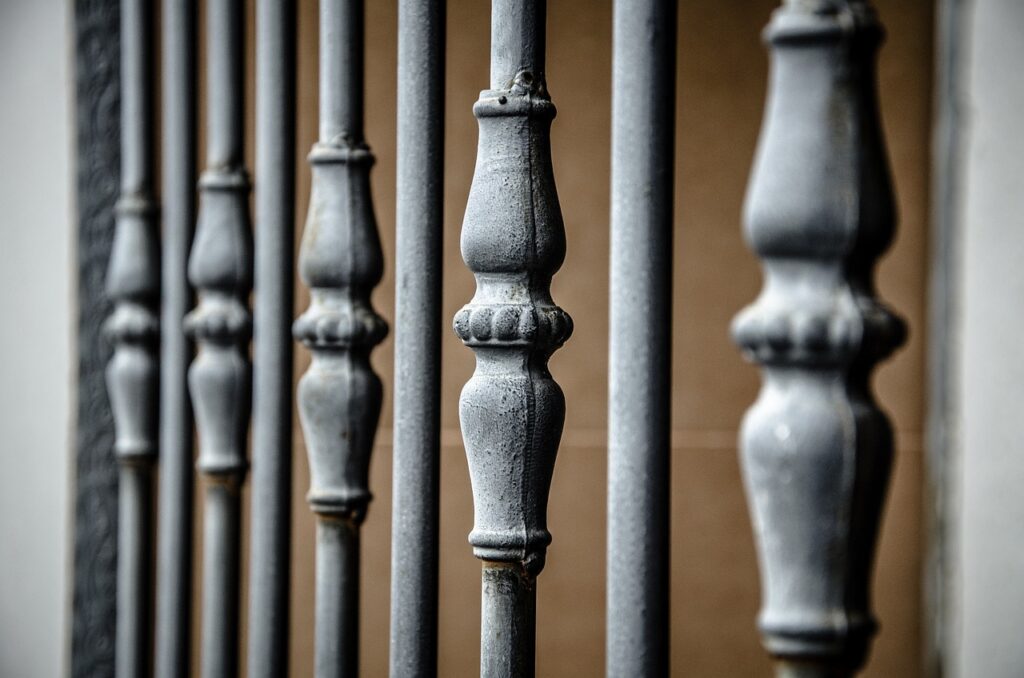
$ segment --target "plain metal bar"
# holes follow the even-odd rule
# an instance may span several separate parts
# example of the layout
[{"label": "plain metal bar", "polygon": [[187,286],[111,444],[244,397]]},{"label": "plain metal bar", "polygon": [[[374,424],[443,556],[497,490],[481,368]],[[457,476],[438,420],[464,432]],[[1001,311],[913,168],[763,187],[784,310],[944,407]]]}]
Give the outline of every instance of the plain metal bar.
[{"label": "plain metal bar", "polygon": [[669,565],[673,203],[677,2],[673,0],[615,0],[613,17],[610,316],[606,674],[610,676],[667,676],[669,668]]},{"label": "plain metal bar", "polygon": [[163,221],[160,383],[160,458],[157,545],[157,598],[154,671],[157,678],[186,678],[189,670],[192,586],[193,456],[193,422],[187,384],[187,370],[193,352],[182,322],[194,299],[187,278],[187,261],[195,223],[197,69],[196,64],[196,9],[194,0],[169,0],[162,4],[162,144]]},{"label": "plain metal bar", "polygon": [[534,674],[535,587],[551,538],[546,525],[547,500],[565,414],[564,396],[546,367],[548,359],[572,333],[572,319],[550,299],[550,281],[565,257],[565,234],[551,165],[550,126],[556,112],[548,94],[545,72],[545,2],[541,0],[493,0],[491,18],[491,85],[473,107],[480,129],[476,168],[465,214],[461,241],[463,258],[477,280],[475,297],[455,315],[454,330],[476,355],[476,369],[460,397],[460,419],[474,497],[475,523],[469,538],[477,558],[483,561],[483,617],[481,641],[481,674],[490,678],[528,678]]},{"label": "plain metal bar", "polygon": [[140,678],[150,671],[151,592],[153,496],[152,470],[158,453],[159,368],[158,363],[159,322],[157,312],[160,291],[157,210],[153,195],[155,168],[154,139],[153,39],[151,6],[144,0],[121,0],[121,193],[116,210],[116,230],[108,269],[107,290],[115,308],[105,327],[114,349],[106,374],[116,434],[114,447],[119,466],[117,609],[115,673],[118,678]]},{"label": "plain metal bar", "polygon": [[269,678],[287,675],[290,567],[292,431],[292,344],[290,328],[293,317],[294,236],[295,102],[296,9],[293,0],[257,0],[256,9],[256,135],[255,256],[253,413],[251,475],[251,528],[248,633],[248,674],[253,678]]},{"label": "plain metal bar", "polygon": [[360,531],[358,523],[345,519],[324,518],[317,521],[315,640],[316,651],[314,671],[316,676],[359,676],[359,629],[358,614],[360,595]]},{"label": "plain metal bar", "polygon": [[438,532],[439,528],[441,312],[444,162],[445,0],[401,0],[399,4],[398,71],[398,133],[397,146],[395,367],[391,587],[390,675],[412,678],[433,678],[437,671],[438,599]]},{"label": "plain metal bar", "polygon": [[487,563],[482,569],[482,600],[481,623],[484,646],[481,669],[481,676],[534,676],[536,635],[536,578],[516,563]]},{"label": "plain metal bar", "polygon": [[780,678],[848,678],[864,667],[877,625],[872,611],[870,584],[881,514],[893,457],[893,431],[870,388],[873,369],[905,340],[905,324],[876,296],[873,277],[877,260],[889,246],[895,230],[895,204],[877,100],[876,59],[884,31],[872,7],[865,0],[788,0],[775,12],[764,34],[771,53],[768,101],[744,210],[746,240],[761,260],[765,278],[762,293],[733,323],[733,336],[747,358],[761,366],[762,390],[745,416],[740,437],[741,461],[762,576],[762,605],[759,621],[763,644],[776,661]]},{"label": "plain metal bar", "polygon": [[383,274],[383,257],[372,206],[369,176],[374,159],[363,137],[363,58],[364,9],[362,0],[323,0],[320,5],[320,138],[309,155],[312,172],[310,204],[300,252],[300,273],[310,292],[310,305],[293,326],[293,335],[312,351],[311,365],[300,381],[297,397],[310,468],[310,490],[306,498],[318,521],[315,629],[315,670],[317,678],[355,677],[358,672],[359,615],[358,534],[371,497],[368,484],[369,464],[383,397],[383,386],[370,365],[370,352],[386,336],[387,324],[372,308],[369,296]]},{"label": "plain metal bar", "polygon": [[199,180],[200,198],[195,240],[189,262],[189,280],[198,289],[198,304],[186,319],[186,329],[197,341],[197,354],[189,371],[189,385],[199,437],[199,454],[195,468],[205,478],[201,670],[203,678],[233,678],[237,675],[239,652],[239,598],[240,490],[247,467],[246,448],[252,389],[248,345],[252,330],[248,302],[252,281],[252,238],[248,207],[249,178],[244,166],[243,132],[244,124],[244,5],[242,0],[208,0],[207,8],[207,167]]}]

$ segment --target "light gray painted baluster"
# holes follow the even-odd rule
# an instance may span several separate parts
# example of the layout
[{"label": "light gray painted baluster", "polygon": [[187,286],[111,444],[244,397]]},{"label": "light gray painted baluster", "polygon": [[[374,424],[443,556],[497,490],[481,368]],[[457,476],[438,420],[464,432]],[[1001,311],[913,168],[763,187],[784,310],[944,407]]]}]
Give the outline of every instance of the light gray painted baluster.
[{"label": "light gray painted baluster", "polygon": [[476,295],[454,318],[455,333],[476,353],[477,369],[462,391],[460,415],[474,496],[475,524],[469,539],[483,564],[481,674],[490,678],[534,676],[536,577],[543,568],[550,535],[546,528],[547,496],[564,420],[564,396],[546,368],[549,356],[572,334],[572,319],[550,299],[550,281],[565,257],[565,235],[552,172],[549,135],[555,109],[547,93],[544,64],[546,4],[543,0],[493,0],[492,5],[491,89],[483,92],[473,109],[480,128],[477,163],[462,230],[462,255],[477,281]]},{"label": "light gray painted baluster", "polygon": [[676,0],[615,1],[613,37],[611,272],[609,399],[609,459],[606,668],[607,676],[667,676],[669,667],[669,509],[670,481],[672,276],[676,15]]},{"label": "light gray painted baluster", "polygon": [[256,209],[254,330],[253,343],[254,367],[252,466],[251,536],[247,666],[250,678],[273,678],[287,675],[290,565],[290,541],[292,438],[292,342],[290,332],[293,310],[295,103],[295,3],[291,0],[258,0],[256,6]]},{"label": "light gray painted baluster", "polygon": [[398,131],[395,362],[390,674],[394,676],[428,678],[437,675],[437,651],[440,415],[440,348],[443,216],[445,0],[401,0],[399,4]]},{"label": "light gray painted baluster", "polygon": [[741,439],[743,467],[761,565],[763,595],[759,623],[766,649],[778,660],[778,676],[809,678],[852,676],[864,663],[876,625],[871,610],[869,588],[878,526],[892,458],[892,430],[869,388],[872,369],[904,340],[905,325],[874,296],[874,264],[892,240],[895,219],[892,189],[877,104],[875,60],[883,30],[868,3],[851,0],[790,0],[775,12],[766,34],[772,53],[768,106],[746,204],[745,229],[748,241],[764,263],[765,285],[758,300],[737,317],[732,332],[748,358],[762,365],[763,391],[744,419]]},{"label": "light gray painted baluster", "polygon": [[382,384],[369,363],[370,352],[386,335],[387,325],[372,308],[369,295],[382,276],[383,258],[372,207],[369,174],[374,159],[363,138],[364,9],[362,0],[322,0],[320,4],[320,136],[309,156],[312,172],[312,189],[300,256],[300,273],[311,294],[310,306],[294,325],[294,336],[312,350],[312,361],[298,388],[299,412],[309,459],[311,484],[307,499],[317,518],[315,642],[315,675],[319,678],[352,677],[358,674],[359,566],[359,530],[371,498],[368,483],[369,462],[382,401]]},{"label": "light gray painted baluster", "polygon": [[157,604],[155,654],[155,674],[157,678],[186,678],[189,669],[192,578],[193,422],[187,387],[187,370],[193,350],[184,332],[183,320],[193,301],[186,270],[195,221],[196,149],[196,9],[194,0],[172,0],[162,4],[162,152],[163,212],[160,428],[160,484],[157,541]]},{"label": "light gray painted baluster", "polygon": [[251,368],[247,354],[252,322],[247,305],[252,282],[252,245],[248,204],[249,178],[244,166],[243,148],[244,6],[242,0],[208,0],[207,5],[207,168],[199,179],[200,199],[195,239],[189,263],[189,279],[199,292],[199,303],[186,319],[186,329],[197,341],[198,352],[189,372],[189,381],[199,438],[197,469],[205,480],[201,672],[204,678],[234,678],[238,669],[240,545],[240,492],[246,469],[246,441],[251,402]]},{"label": "light gray painted baluster", "polygon": [[107,289],[115,308],[104,329],[114,348],[106,376],[115,428],[115,452],[119,465],[119,490],[116,661],[115,673],[120,678],[142,677],[149,672],[153,498],[153,468],[157,458],[159,377],[158,354],[159,323],[157,313],[160,289],[157,207],[153,197],[154,151],[152,19],[149,3],[144,0],[121,0],[121,145],[121,194],[116,207],[116,228],[107,277]]}]

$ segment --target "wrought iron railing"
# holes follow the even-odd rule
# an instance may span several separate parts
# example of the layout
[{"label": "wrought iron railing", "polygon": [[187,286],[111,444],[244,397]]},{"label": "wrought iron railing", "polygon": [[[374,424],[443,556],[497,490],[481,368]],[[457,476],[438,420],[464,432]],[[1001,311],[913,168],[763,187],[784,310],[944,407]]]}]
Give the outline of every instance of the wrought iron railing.
[{"label": "wrought iron railing", "polygon": [[[364,0],[320,0],[319,138],[309,154],[312,187],[298,267],[311,301],[293,325],[296,86],[296,5],[283,0],[256,0],[255,244],[249,217],[249,176],[244,164],[245,2],[206,0],[206,166],[195,193],[197,6],[192,0],[163,1],[161,68],[153,69],[154,26],[149,0],[121,0],[122,188],[109,276],[111,361],[108,378],[120,468],[117,676],[187,676],[191,627],[192,414],[199,437],[197,469],[204,489],[200,666],[205,678],[236,677],[240,655],[242,484],[252,464],[251,534],[247,664],[251,676],[282,676],[288,672],[293,336],[313,354],[296,396],[310,463],[309,506],[316,515],[315,673],[318,678],[359,675],[360,528],[372,496],[367,474],[384,393],[369,357],[389,328],[369,301],[385,267],[369,190],[373,156],[364,138]],[[905,326],[874,296],[873,268],[892,237],[895,214],[875,91],[874,59],[883,31],[867,1],[785,0],[765,32],[772,60],[766,117],[747,198],[746,238],[765,266],[763,294],[733,324],[734,339],[763,372],[763,389],[742,425],[742,459],[762,570],[761,632],[781,676],[851,676],[863,665],[875,626],[868,587],[892,452],[892,430],[869,390],[872,369],[904,340]],[[492,0],[490,83],[472,109],[479,123],[477,162],[463,222],[462,256],[476,280],[476,295],[454,316],[454,331],[476,355],[476,370],[462,392],[459,411],[476,509],[469,541],[482,564],[481,676],[514,678],[534,675],[538,581],[550,541],[545,512],[567,404],[546,363],[572,334],[573,321],[550,297],[567,245],[554,179],[550,134],[555,108],[546,86],[546,0]],[[606,671],[609,676],[663,676],[669,672],[669,541],[672,263],[677,5],[671,0],[617,0],[613,20],[610,355]],[[425,677],[437,674],[440,404],[445,32],[445,0],[399,0],[396,345],[390,674]],[[155,143],[162,139],[162,238],[155,201]],[[156,547],[153,551],[153,470],[160,470]],[[156,78],[163,84],[161,128],[155,126]]]}]

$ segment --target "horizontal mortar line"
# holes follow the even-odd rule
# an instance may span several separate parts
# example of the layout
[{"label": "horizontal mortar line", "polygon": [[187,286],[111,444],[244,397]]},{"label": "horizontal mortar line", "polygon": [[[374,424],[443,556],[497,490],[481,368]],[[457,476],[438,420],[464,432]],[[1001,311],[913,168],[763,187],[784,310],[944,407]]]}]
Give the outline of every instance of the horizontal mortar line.
[{"label": "horizontal mortar line", "polygon": [[[727,429],[707,429],[682,428],[671,430],[671,449],[691,451],[731,451],[738,449],[738,431]],[[564,430],[560,447],[565,448],[605,448],[607,444],[607,429],[599,428],[573,428]],[[897,451],[916,453],[923,451],[924,445],[923,431],[899,430],[894,433]],[[443,448],[462,447],[463,443],[460,428],[448,427],[441,430],[441,444]],[[380,428],[377,434],[375,442],[376,447],[391,447],[393,443],[393,428]],[[301,432],[297,429],[295,433],[297,442],[301,442]]]}]

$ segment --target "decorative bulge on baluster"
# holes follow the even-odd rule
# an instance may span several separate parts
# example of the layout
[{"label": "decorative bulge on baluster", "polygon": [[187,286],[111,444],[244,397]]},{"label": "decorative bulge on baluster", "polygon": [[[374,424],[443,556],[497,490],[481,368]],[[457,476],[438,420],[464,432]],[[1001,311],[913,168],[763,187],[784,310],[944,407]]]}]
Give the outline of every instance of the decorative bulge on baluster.
[{"label": "decorative bulge on baluster", "polygon": [[550,160],[549,131],[555,111],[543,83],[527,72],[520,72],[506,90],[485,90],[473,108],[480,130],[477,163],[464,220],[461,245],[464,260],[477,279],[475,297],[454,318],[455,333],[476,353],[477,369],[461,393],[460,418],[468,458],[475,505],[475,526],[469,537],[478,559],[520,563],[534,576],[543,568],[546,548],[551,538],[546,526],[546,510],[552,472],[564,422],[565,398],[547,368],[548,357],[571,336],[572,320],[550,297],[550,279],[562,264],[565,253],[565,236]]},{"label": "decorative bulge on baluster", "polygon": [[369,172],[375,159],[363,142],[344,139],[315,145],[309,159],[312,166],[312,191],[300,258],[300,273],[311,294],[310,307],[294,322],[293,335],[313,352],[311,366],[300,380],[297,399],[309,457],[311,484],[307,499],[315,513],[363,521],[371,495],[368,482],[369,463],[382,402],[383,388],[369,361],[370,352],[388,333],[387,323],[371,308],[370,293],[382,277],[383,259],[370,197]]}]

